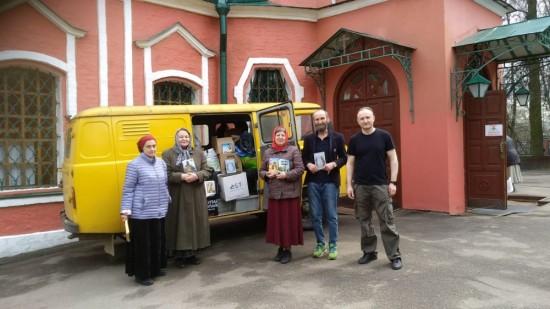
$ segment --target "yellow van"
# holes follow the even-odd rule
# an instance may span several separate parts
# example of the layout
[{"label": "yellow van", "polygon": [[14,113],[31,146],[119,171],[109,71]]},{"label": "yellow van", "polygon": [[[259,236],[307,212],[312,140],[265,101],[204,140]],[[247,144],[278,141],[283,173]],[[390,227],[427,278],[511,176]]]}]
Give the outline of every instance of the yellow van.
[{"label": "yellow van", "polygon": [[[311,103],[260,103],[256,104],[232,104],[122,107],[104,107],[92,108],[81,112],[70,119],[65,139],[65,152],[62,170],[63,178],[64,210],[60,215],[65,230],[81,240],[96,239],[107,240],[105,248],[107,252],[113,254],[114,236],[124,235],[124,228],[119,215],[121,195],[127,164],[139,154],[135,143],[144,134],[152,134],[157,139],[157,155],[174,146],[174,134],[178,128],[185,128],[193,133],[193,144],[211,153],[215,151],[220,129],[225,128],[229,133],[241,123],[246,123],[253,148],[239,154],[242,160],[240,177],[246,176],[248,191],[244,196],[226,200],[217,196],[216,200],[209,202],[209,214],[211,220],[215,220],[265,212],[267,205],[265,198],[263,181],[258,178],[258,168],[263,152],[271,143],[271,135],[275,126],[280,125],[286,127],[289,133],[289,142],[295,145],[300,143],[301,137],[314,129],[310,115],[321,106]],[[345,194],[345,184],[342,185],[340,194]]]}]

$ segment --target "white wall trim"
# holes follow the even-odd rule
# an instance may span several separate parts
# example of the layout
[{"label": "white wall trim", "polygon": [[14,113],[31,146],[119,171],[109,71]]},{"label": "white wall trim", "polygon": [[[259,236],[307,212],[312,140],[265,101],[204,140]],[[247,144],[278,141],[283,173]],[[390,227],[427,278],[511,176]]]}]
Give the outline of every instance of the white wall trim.
[{"label": "white wall trim", "polygon": [[151,60],[151,47],[147,47],[143,48],[144,54],[144,63],[145,95],[145,106],[152,106],[154,102],[153,91],[152,65]]},{"label": "white wall trim", "polygon": [[245,103],[245,84],[250,75],[254,65],[262,64],[263,65],[282,65],[285,69],[286,73],[289,77],[293,86],[293,91],[294,95],[293,102],[301,102],[304,96],[304,88],[300,84],[288,59],[284,58],[249,58],[237,85],[234,88],[234,97],[239,105]]},{"label": "white wall trim", "polygon": [[510,10],[498,4],[493,0],[472,0],[476,3],[484,7],[499,16],[505,16],[508,12],[512,12]]},{"label": "white wall trim", "polygon": [[150,47],[156,44],[175,33],[177,33],[183,38],[197,51],[203,56],[210,58],[214,56],[215,52],[210,50],[204,45],[201,42],[179,23],[176,24],[167,29],[160,32],[148,39],[144,40],[137,40],[136,45],[141,48]]},{"label": "white wall trim", "polygon": [[97,4],[98,36],[98,43],[99,65],[99,100],[100,106],[108,106],[108,54],[107,39],[106,12],[105,0],[97,0]]},{"label": "white wall trim", "polygon": [[79,241],[76,239],[67,239],[69,233],[63,230],[54,230],[56,231],[41,232],[37,233],[0,237],[0,258],[11,257],[16,255],[53,247],[64,244]]},{"label": "white wall trim", "polygon": [[124,40],[124,73],[125,95],[125,106],[134,106],[133,95],[133,62],[132,21],[132,9],[131,0],[124,0]]},{"label": "white wall trim", "polygon": [[67,34],[67,39],[66,54],[67,60],[66,83],[66,114],[71,116],[75,115],[78,111],[77,81],[76,72],[76,37],[70,34]]},{"label": "white wall trim", "polygon": [[203,56],[201,60],[202,64],[201,71],[202,82],[203,81],[201,93],[202,95],[202,104],[204,105],[208,105],[209,103],[209,70],[208,57],[204,56]]},{"label": "white wall trim", "polygon": [[86,33],[85,31],[72,27],[59,16],[40,1],[38,0],[30,0],[26,2],[28,3],[40,13],[56,26],[63,31],[76,37],[79,38],[83,37]]}]

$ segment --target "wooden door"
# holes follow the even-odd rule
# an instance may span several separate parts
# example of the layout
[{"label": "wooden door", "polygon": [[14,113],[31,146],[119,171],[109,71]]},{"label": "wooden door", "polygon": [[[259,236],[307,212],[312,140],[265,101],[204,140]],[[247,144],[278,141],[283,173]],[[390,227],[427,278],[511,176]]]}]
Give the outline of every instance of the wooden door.
[{"label": "wooden door", "polygon": [[[398,157],[401,166],[403,161],[400,155],[399,114],[399,101],[398,90],[392,73],[388,68],[376,62],[370,61],[355,66],[348,71],[343,77],[338,87],[337,93],[335,110],[336,114],[335,120],[336,124],[335,130],[343,134],[346,144],[352,135],[361,130],[357,123],[356,116],[359,109],[363,107],[368,106],[372,108],[375,116],[374,126],[385,130],[390,133],[395,144]],[[401,193],[398,188],[396,195],[392,197],[394,208],[402,208],[402,202]],[[386,164],[389,178],[389,159]],[[398,180],[399,184],[401,177],[399,172]]]},{"label": "wooden door", "polygon": [[465,140],[466,187],[467,207],[472,208],[488,208],[507,209],[506,182],[506,153],[505,143],[506,135],[506,95],[504,91],[488,91],[483,99],[476,99],[467,93],[464,97],[464,103],[465,116],[464,120]]}]

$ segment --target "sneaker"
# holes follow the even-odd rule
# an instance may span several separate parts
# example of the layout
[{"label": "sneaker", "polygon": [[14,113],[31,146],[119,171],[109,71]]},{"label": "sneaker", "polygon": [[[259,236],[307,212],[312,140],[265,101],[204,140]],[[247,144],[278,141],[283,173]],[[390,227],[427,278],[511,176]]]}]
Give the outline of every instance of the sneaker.
[{"label": "sneaker", "polygon": [[336,244],[332,243],[330,243],[329,246],[329,252],[328,259],[330,260],[334,260],[338,257],[338,253]]},{"label": "sneaker", "polygon": [[326,250],[326,245],[323,243],[319,242],[316,247],[313,253],[313,257],[319,258],[323,256],[325,254]]},{"label": "sneaker", "polygon": [[364,252],[364,254],[358,261],[359,264],[366,264],[372,261],[377,259],[377,252],[368,252],[370,253]]}]

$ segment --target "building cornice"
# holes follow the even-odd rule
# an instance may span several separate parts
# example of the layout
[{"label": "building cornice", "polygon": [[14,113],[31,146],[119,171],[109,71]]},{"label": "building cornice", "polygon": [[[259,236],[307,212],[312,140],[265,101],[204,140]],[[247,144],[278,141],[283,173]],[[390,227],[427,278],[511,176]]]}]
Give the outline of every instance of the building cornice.
[{"label": "building cornice", "polygon": [[215,52],[205,47],[201,42],[179,23],[177,23],[172,26],[154,35],[148,39],[135,41],[136,46],[143,48],[150,47],[154,45],[175,33],[177,33],[183,37],[190,45],[202,55],[206,57],[213,57],[215,54]]},{"label": "building cornice", "polygon": [[[244,6],[240,5],[232,6],[227,17],[231,18],[256,18],[265,19],[294,20],[312,22],[316,22],[320,19],[334,16],[363,8],[385,2],[390,0],[356,0],[320,8],[302,8],[286,6]],[[212,17],[218,17],[214,4],[203,0],[188,0],[184,1],[178,0],[140,0],[143,2],[174,8],[199,14]]]}]

